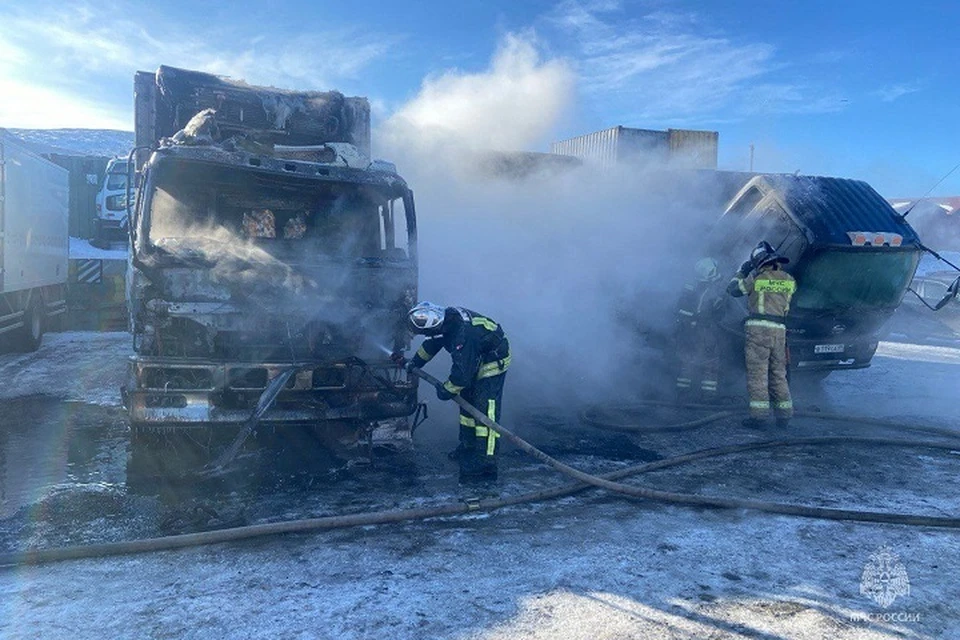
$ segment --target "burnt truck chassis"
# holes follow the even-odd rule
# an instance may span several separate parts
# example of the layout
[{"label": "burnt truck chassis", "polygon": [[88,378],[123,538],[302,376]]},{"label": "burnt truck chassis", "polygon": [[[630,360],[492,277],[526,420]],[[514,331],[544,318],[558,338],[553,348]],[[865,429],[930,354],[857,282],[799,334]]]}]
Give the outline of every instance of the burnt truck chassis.
[{"label": "burnt truck chassis", "polygon": [[[260,421],[265,424],[314,423],[327,420],[371,422],[410,416],[416,411],[416,381],[400,374],[394,364],[378,366],[346,362],[224,362],[183,358],[132,356],[131,361],[131,380],[136,386],[124,393],[131,421],[139,429],[171,427],[207,426],[213,424],[240,424],[248,419],[268,381],[284,369],[294,366],[297,370],[271,408]],[[380,384],[374,376],[390,382],[392,389]]]},{"label": "burnt truck chassis", "polygon": [[221,350],[215,357],[148,355],[143,347],[149,340],[147,323],[177,319],[206,326],[243,321],[243,310],[234,308],[229,301],[174,301],[143,298],[165,271],[176,268],[172,261],[142,243],[154,183],[153,173],[161,163],[189,162],[263,175],[304,178],[322,184],[349,184],[380,189],[403,198],[407,225],[409,261],[400,267],[408,271],[410,285],[388,310],[380,309],[397,329],[392,337],[393,348],[404,346],[409,338],[402,329],[406,310],[416,300],[416,224],[411,191],[396,173],[344,167],[203,146],[165,146],[155,151],[144,168],[136,200],[130,240],[131,244],[128,290],[135,355],[131,357],[128,381],[122,392],[136,443],[157,434],[198,433],[202,430],[231,434],[248,419],[267,383],[282,370],[295,365],[297,371],[259,422],[269,426],[310,427],[322,441],[324,435],[346,447],[371,439],[377,428],[394,423],[394,431],[412,432],[410,417],[418,411],[418,380],[402,371],[383,352],[360,361],[354,348],[343,344],[324,354],[297,353],[291,347],[290,357],[258,358],[238,351],[234,358]]}]

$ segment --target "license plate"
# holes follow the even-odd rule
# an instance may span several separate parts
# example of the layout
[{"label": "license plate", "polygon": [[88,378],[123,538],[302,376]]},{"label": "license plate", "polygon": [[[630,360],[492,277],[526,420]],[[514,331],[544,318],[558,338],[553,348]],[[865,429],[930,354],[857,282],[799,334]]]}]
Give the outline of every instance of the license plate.
[{"label": "license plate", "polygon": [[839,353],[843,353],[845,349],[845,344],[821,344],[819,345],[815,345],[814,352],[816,354]]}]

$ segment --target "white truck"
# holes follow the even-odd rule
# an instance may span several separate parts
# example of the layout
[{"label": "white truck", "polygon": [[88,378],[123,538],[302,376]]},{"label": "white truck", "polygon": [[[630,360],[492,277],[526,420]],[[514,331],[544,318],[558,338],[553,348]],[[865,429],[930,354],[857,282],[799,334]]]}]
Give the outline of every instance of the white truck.
[{"label": "white truck", "polygon": [[108,249],[112,241],[120,241],[127,245],[127,203],[135,190],[132,186],[128,190],[128,160],[124,158],[113,158],[108,162],[104,179],[100,189],[96,196],[96,214],[93,244],[101,248]]},{"label": "white truck", "polygon": [[20,351],[32,351],[39,347],[44,330],[54,318],[66,313],[66,290],[68,271],[68,226],[69,194],[68,171],[32,152],[15,136],[0,128],[0,338],[6,347]]}]

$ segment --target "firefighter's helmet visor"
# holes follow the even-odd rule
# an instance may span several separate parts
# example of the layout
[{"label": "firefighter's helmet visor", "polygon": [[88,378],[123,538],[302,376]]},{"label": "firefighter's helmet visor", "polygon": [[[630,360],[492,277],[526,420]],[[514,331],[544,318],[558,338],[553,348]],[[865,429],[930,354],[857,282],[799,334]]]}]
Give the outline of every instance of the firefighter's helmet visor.
[{"label": "firefighter's helmet visor", "polygon": [[410,310],[408,315],[410,322],[414,329],[419,331],[435,329],[441,325],[443,321],[445,310],[443,307],[429,302],[421,302]]}]

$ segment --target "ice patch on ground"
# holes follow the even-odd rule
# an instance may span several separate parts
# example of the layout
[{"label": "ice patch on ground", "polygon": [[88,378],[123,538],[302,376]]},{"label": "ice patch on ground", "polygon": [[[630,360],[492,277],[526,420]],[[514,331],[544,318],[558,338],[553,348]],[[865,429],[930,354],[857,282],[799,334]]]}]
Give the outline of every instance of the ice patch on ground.
[{"label": "ice patch on ground", "polygon": [[73,401],[109,406],[121,405],[120,388],[126,377],[126,358],[132,354],[131,336],[126,332],[65,332],[45,335],[39,350],[31,353],[0,353],[0,376],[4,381],[0,394],[0,398],[7,399],[35,395],[47,395]]},{"label": "ice patch on ground", "polygon": [[941,346],[920,345],[907,343],[881,342],[878,347],[876,356],[911,361],[950,364],[960,364],[960,349],[956,348]]}]

